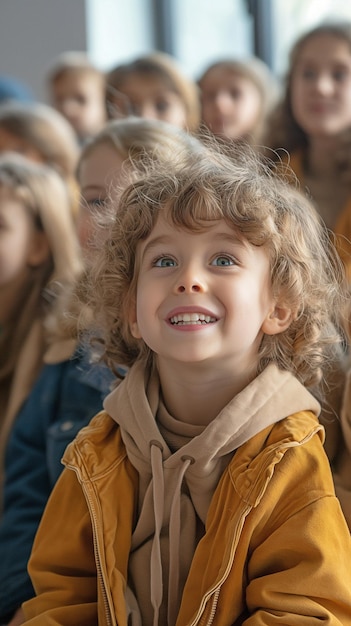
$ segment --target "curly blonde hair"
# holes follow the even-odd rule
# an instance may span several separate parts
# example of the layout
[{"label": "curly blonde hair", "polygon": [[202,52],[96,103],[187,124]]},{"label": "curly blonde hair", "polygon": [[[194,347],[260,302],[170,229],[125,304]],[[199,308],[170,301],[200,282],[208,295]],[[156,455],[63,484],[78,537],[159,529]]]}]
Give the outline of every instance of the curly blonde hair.
[{"label": "curly blonde hair", "polygon": [[206,222],[223,219],[254,246],[264,246],[269,254],[273,296],[292,311],[293,321],[287,330],[276,336],[264,336],[260,349],[258,371],[262,371],[269,362],[276,362],[280,368],[291,371],[307,386],[313,386],[321,380],[324,359],[339,340],[337,317],[343,302],[343,270],[329,235],[311,204],[298,190],[272,173],[271,169],[248,148],[232,147],[230,156],[206,141],[201,152],[186,165],[174,163],[151,165],[145,175],[125,189],[114,208],[113,221],[108,223],[105,243],[95,264],[89,287],[90,304],[104,348],[103,358],[112,369],[118,362],[130,366],[140,358],[153,358],[151,352],[144,342],[133,337],[129,327],[129,314],[135,300],[138,277],[137,254],[138,244],[149,236],[159,216],[164,213],[175,227],[192,231],[206,228]]}]

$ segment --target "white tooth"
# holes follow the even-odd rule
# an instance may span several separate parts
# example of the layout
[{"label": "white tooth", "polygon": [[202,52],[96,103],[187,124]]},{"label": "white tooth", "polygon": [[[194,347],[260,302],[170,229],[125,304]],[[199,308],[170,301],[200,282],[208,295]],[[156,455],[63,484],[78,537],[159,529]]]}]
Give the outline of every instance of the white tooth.
[{"label": "white tooth", "polygon": [[185,313],[183,314],[175,315],[170,319],[171,323],[176,324],[184,324],[188,323],[199,324],[202,322],[208,323],[216,321],[216,318],[208,315],[196,313]]},{"label": "white tooth", "polygon": [[199,315],[197,313],[194,313],[190,314],[190,321],[199,321]]}]

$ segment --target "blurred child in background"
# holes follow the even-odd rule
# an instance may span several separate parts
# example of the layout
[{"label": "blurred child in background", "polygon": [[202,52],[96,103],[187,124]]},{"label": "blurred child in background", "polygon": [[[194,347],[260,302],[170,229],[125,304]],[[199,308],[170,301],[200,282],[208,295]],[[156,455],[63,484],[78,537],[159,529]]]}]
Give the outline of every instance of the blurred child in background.
[{"label": "blurred child in background", "polygon": [[323,427],[318,423],[319,404],[310,390],[318,389],[330,355],[340,340],[338,322],[344,295],[341,263],[316,212],[304,196],[269,173],[260,161],[241,147],[231,159],[207,146],[201,151],[191,151],[182,168],[172,160],[151,166],[113,203],[114,221],[107,220],[105,239],[91,274],[90,304],[107,364],[125,363],[129,368],[124,380],[107,396],[102,410],[66,449],[63,460],[66,466],[53,490],[37,532],[28,566],[37,596],[22,605],[29,626],[53,624],[157,626],[275,624],[351,626],[351,537],[335,494],[329,464],[323,448]]},{"label": "blurred child in background", "polygon": [[[282,162],[282,170],[287,161],[303,188],[307,189],[316,208],[327,226],[336,237],[336,247],[345,266],[349,285],[351,277],[351,78],[351,23],[326,22],[308,31],[297,40],[290,53],[290,61],[283,98],[271,116],[266,141],[271,159]],[[351,486],[349,470],[351,466],[350,413],[348,405],[351,397],[350,383],[345,381],[345,371],[348,367],[346,355],[342,355],[331,365],[326,380],[329,391],[329,409],[322,418],[326,431],[326,449],[332,465],[335,484],[348,523],[351,529]],[[340,414],[342,418],[342,428],[340,428]]]},{"label": "blurred child in background", "polygon": [[56,59],[47,77],[47,81],[50,100],[54,108],[58,110],[71,124],[77,136],[80,145],[84,145],[87,140],[101,130],[106,120],[105,95],[105,76],[88,58],[83,52],[66,52]]},{"label": "blurred child in background", "polygon": [[183,73],[174,59],[165,53],[158,52],[140,57],[130,62],[117,66],[109,71],[107,75],[106,97],[108,114],[110,118],[132,115],[152,119],[158,119],[167,122],[191,132],[197,131],[200,119],[200,111],[199,96],[196,84]]},{"label": "blurred child in background", "polygon": [[2,501],[3,464],[6,445],[18,412],[29,394],[41,368],[46,345],[44,328],[46,319],[53,307],[58,284],[62,288],[69,286],[76,277],[81,268],[80,258],[66,185],[56,172],[47,166],[32,162],[18,154],[5,154],[0,157],[0,435],[0,497]]},{"label": "blurred child in background", "polygon": [[351,152],[350,148],[351,120],[351,23],[325,23],[312,29],[300,37],[291,50],[284,95],[271,117],[265,144],[272,150],[268,153],[272,159],[283,159],[287,161],[299,180],[303,188],[307,189],[318,211],[326,224],[338,237],[337,244],[342,258],[351,277]]},{"label": "blurred child in background", "polygon": [[243,140],[255,145],[260,142],[264,133],[267,116],[276,102],[278,91],[277,85],[267,65],[257,58],[244,60],[226,59],[215,62],[205,69],[198,81],[201,95],[202,121],[213,134],[227,140],[235,141]]},{"label": "blurred child in background", "polygon": [[70,194],[72,215],[77,215],[79,198],[78,187],[75,174],[79,153],[79,149],[73,129],[64,117],[51,107],[40,103],[16,103],[12,102],[0,105],[0,153],[7,151],[17,152],[34,161],[44,163],[57,171],[67,184]]},{"label": "blurred child in background", "polygon": [[[96,355],[89,348],[85,339],[78,343],[77,316],[81,328],[91,323],[87,308],[77,310],[77,299],[74,291],[64,291],[47,323],[50,345],[44,357],[45,365],[13,428],[7,449],[4,495],[4,514],[0,524],[0,552],[2,556],[2,565],[0,569],[0,623],[9,621],[11,626],[22,622],[21,603],[34,594],[27,570],[27,563],[35,533],[51,490],[63,468],[61,458],[66,447],[76,434],[102,407],[102,401],[116,379],[115,375],[97,362]],[[123,184],[126,178],[143,165],[145,155],[155,160],[171,162],[180,151],[196,145],[196,139],[168,124],[159,121],[129,118],[110,122],[83,150],[78,167],[78,177],[81,190],[81,207],[78,222],[78,229],[84,254],[85,271],[88,271],[96,253],[94,241],[98,227],[97,222],[107,210],[108,200],[115,187]],[[78,294],[84,285],[84,271],[75,288]],[[117,373],[122,377],[125,370],[119,366]]]}]

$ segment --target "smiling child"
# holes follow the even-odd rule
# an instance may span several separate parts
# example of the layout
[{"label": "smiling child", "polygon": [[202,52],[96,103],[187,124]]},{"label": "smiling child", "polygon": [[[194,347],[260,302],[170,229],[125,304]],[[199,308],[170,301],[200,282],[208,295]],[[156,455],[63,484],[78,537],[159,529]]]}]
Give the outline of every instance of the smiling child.
[{"label": "smiling child", "polygon": [[63,458],[66,467],[51,497],[36,538],[29,566],[37,597],[23,605],[27,621],[32,626],[48,621],[53,624],[159,626],[210,624],[215,626],[292,624],[307,626],[324,621],[333,626],[351,625],[350,535],[335,494],[329,464],[323,448],[323,429],[318,420],[320,406],[314,395],[322,378],[324,360],[338,342],[338,330],[331,321],[337,318],[342,299],[340,261],[315,211],[303,196],[267,172],[254,156],[238,151],[233,159],[206,145],[184,167],[169,163],[153,167],[130,185],[112,207],[115,219],[109,223],[91,286],[92,307],[108,365],[123,363],[131,367],[124,381],[106,398],[103,409],[68,448]]}]

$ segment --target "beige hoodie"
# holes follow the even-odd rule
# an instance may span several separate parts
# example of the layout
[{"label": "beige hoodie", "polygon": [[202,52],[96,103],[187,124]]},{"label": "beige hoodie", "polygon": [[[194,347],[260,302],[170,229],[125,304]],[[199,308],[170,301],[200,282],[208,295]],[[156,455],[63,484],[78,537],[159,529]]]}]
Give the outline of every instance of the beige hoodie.
[{"label": "beige hoodie", "polygon": [[312,410],[317,416],[321,409],[315,398],[288,372],[281,371],[272,364],[228,404],[208,426],[204,427],[181,423],[170,416],[159,397],[159,379],[155,371],[148,377],[143,363],[137,363],[123,385],[114,391],[105,399],[104,408],[119,425],[129,459],[139,473],[140,484],[137,522],[133,532],[127,595],[126,599],[129,607],[131,626],[147,626],[160,623],[174,626],[179,609],[180,599],[197,543],[203,534],[208,509],[214,492],[224,470],[236,449],[261,430],[300,410]]}]

